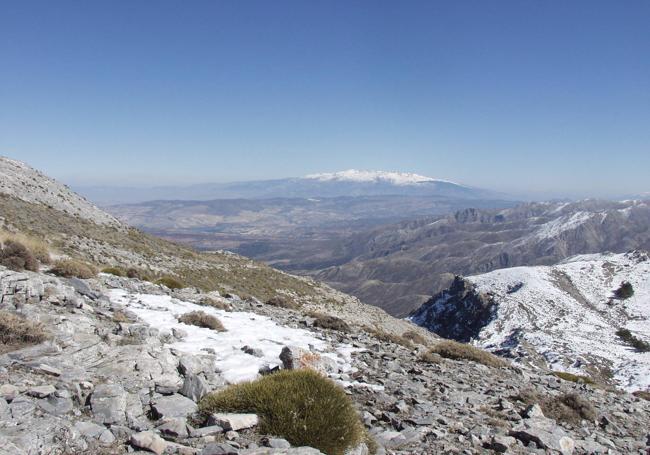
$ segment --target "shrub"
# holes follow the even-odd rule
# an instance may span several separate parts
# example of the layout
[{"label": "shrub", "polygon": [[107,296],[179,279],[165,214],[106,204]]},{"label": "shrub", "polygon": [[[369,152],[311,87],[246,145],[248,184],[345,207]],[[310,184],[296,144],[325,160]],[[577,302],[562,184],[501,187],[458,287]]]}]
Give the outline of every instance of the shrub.
[{"label": "shrub", "polygon": [[632,334],[629,330],[624,328],[619,328],[616,333],[617,336],[640,352],[650,352],[650,344],[640,339]]},{"label": "shrub", "polygon": [[574,374],[566,372],[554,371],[556,372],[552,372],[553,375],[567,381],[578,383],[595,384],[594,380],[588,376]]},{"label": "shrub", "polygon": [[206,417],[215,412],[255,412],[260,418],[259,432],[285,437],[293,446],[310,446],[330,455],[343,455],[347,449],[361,442],[364,435],[363,427],[352,402],[343,389],[330,380],[311,370],[285,370],[260,378],[252,382],[233,385],[221,391],[206,396],[199,402],[199,412]]},{"label": "shrub", "polygon": [[184,288],[185,286],[182,282],[177,279],[173,277],[167,276],[165,276],[160,278],[155,281],[155,284],[166,286],[168,288],[172,290]]},{"label": "shrub", "polygon": [[581,419],[593,421],[597,418],[597,410],[582,396],[575,393],[567,393],[543,400],[540,404],[542,410],[546,416],[557,420],[575,424],[579,423]]},{"label": "shrub", "polygon": [[51,271],[54,275],[65,277],[75,277],[83,279],[91,278],[97,276],[97,269],[93,266],[84,262],[72,259],[63,259],[55,262],[55,263]]},{"label": "shrub", "polygon": [[506,362],[498,357],[488,352],[470,345],[450,340],[446,340],[438,343],[429,351],[438,354],[445,358],[459,360],[463,359],[473,361],[491,367],[500,367],[507,366]]},{"label": "shrub", "polygon": [[0,343],[7,345],[21,343],[40,343],[46,340],[48,336],[43,325],[39,322],[33,322],[17,315],[6,311],[0,311]]},{"label": "shrub", "polygon": [[334,330],[348,333],[351,330],[349,325],[344,321],[337,317],[320,313],[315,312],[311,312],[307,315],[315,319],[313,325],[315,327]]},{"label": "shrub", "polygon": [[207,296],[200,299],[197,304],[205,306],[208,306],[225,311],[231,311],[232,309],[231,305],[226,302],[208,297]]},{"label": "shrub", "polygon": [[429,342],[426,337],[425,337],[419,333],[414,330],[409,330],[401,334],[403,338],[415,343],[425,346],[429,344]]},{"label": "shrub", "polygon": [[217,331],[222,332],[227,330],[225,328],[219,320],[219,319],[202,311],[193,311],[184,314],[178,317],[179,322],[204,328],[208,328]]},{"label": "shrub", "polygon": [[11,241],[23,244],[40,263],[45,264],[49,264],[51,261],[48,245],[43,241],[34,237],[18,233],[14,234],[0,231],[0,243],[4,243]]},{"label": "shrub", "polygon": [[633,392],[633,395],[639,398],[643,399],[647,401],[650,401],[650,391],[642,391],[641,390]]},{"label": "shrub", "polygon": [[125,271],[118,267],[109,267],[102,269],[100,272],[113,275],[121,277],[125,277]]},{"label": "shrub", "polygon": [[634,295],[634,291],[633,287],[631,283],[626,281],[623,281],[618,289],[617,288],[614,292],[615,297],[621,300],[627,299],[628,298]]},{"label": "shrub", "polygon": [[18,271],[23,270],[38,271],[38,262],[36,258],[22,243],[12,240],[6,240],[0,249],[0,264],[12,270]]},{"label": "shrub", "polygon": [[289,309],[296,310],[301,307],[296,302],[286,296],[276,295],[266,301],[266,304],[277,307]]},{"label": "shrub", "polygon": [[420,362],[432,364],[439,364],[442,358],[440,355],[429,350],[421,354],[418,358]]},{"label": "shrub", "polygon": [[139,279],[142,275],[137,269],[133,268],[128,268],[126,271],[126,276],[129,278],[135,278]]},{"label": "shrub", "polygon": [[393,334],[380,329],[366,326],[365,328],[366,332],[378,340],[384,342],[398,344],[408,348],[412,348],[412,344],[411,341],[399,335]]}]

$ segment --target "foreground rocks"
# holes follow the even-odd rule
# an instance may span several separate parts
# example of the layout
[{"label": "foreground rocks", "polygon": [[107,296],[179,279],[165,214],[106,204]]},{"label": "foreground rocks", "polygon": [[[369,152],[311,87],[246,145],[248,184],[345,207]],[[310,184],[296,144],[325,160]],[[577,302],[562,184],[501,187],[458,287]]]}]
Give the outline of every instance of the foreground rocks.
[{"label": "foreground rocks", "polygon": [[[213,414],[202,428],[195,417],[198,402],[206,393],[226,386],[222,376],[214,367],[215,354],[208,352],[192,355],[177,351],[171,344],[188,335],[164,333],[141,322],[128,309],[109,301],[103,293],[113,285],[148,293],[172,292],[140,281],[109,277],[75,282],[35,273],[19,274],[0,269],[0,308],[42,322],[52,337],[40,345],[23,347],[0,355],[0,454],[65,453],[122,453],[137,451],[160,454],[272,454],[315,455],[321,452],[311,448],[296,448],[275,435],[258,434],[258,416],[251,414]],[[287,345],[277,362],[287,368],[313,368],[339,382],[354,400],[369,433],[378,444],[379,454],[490,453],[532,454],[557,453],[629,453],[646,454],[649,448],[650,404],[631,395],[563,381],[555,377],[512,368],[490,368],[473,362],[438,359],[438,363],[422,363],[417,358],[426,348],[416,344],[382,341],[355,328],[350,334],[313,327],[313,320],[296,311],[267,306],[253,300],[243,301],[234,296],[225,300],[236,311],[255,311],[270,317],[282,325],[309,329],[334,347],[347,346],[353,368],[342,373],[326,356]],[[529,403],[531,396],[539,401],[567,393],[578,393],[596,409],[595,420],[562,421],[544,413],[540,403]],[[369,449],[363,443],[347,455],[365,455]],[[184,299],[201,299],[202,294],[185,292]],[[251,357],[260,357],[256,346],[248,346]]]}]

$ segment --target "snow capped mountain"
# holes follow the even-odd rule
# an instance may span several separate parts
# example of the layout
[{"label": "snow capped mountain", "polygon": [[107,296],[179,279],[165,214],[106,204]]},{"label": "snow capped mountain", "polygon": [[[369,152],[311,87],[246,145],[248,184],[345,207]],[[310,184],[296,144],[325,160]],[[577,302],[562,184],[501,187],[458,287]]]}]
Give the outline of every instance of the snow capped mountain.
[{"label": "snow capped mountain", "polygon": [[[477,345],[496,352],[514,357],[517,361],[534,364],[545,363],[553,370],[592,375],[616,384],[630,391],[650,389],[650,352],[640,352],[616,334],[620,328],[628,329],[637,339],[650,343],[650,260],[646,252],[630,252],[622,254],[595,254],[575,256],[554,266],[518,267],[496,270],[488,273],[457,279],[452,287],[435,296],[410,317],[412,321],[444,336],[459,339],[470,339]],[[631,283],[634,294],[626,299],[617,298],[615,292],[623,282]]]},{"label": "snow capped mountain", "polygon": [[350,169],[348,170],[331,173],[320,173],[307,175],[303,179],[310,179],[328,182],[336,181],[382,183],[387,183],[395,185],[415,185],[427,182],[437,182],[454,183],[449,181],[432,178],[412,173],[391,172],[381,171],[371,171]]}]

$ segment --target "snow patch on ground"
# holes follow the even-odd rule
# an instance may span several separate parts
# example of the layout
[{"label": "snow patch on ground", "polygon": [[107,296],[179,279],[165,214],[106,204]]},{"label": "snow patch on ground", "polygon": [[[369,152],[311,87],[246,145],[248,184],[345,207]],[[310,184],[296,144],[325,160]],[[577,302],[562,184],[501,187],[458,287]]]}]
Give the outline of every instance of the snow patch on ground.
[{"label": "snow patch on ground", "polygon": [[[131,294],[121,289],[114,289],[109,292],[110,301],[122,304],[138,316],[141,320],[162,331],[171,332],[173,328],[180,329],[188,333],[185,339],[169,344],[171,348],[191,354],[214,352],[217,358],[215,367],[220,371],[227,382],[236,383],[256,378],[261,367],[265,365],[272,367],[280,365],[279,355],[284,346],[298,346],[334,360],[341,372],[353,371],[352,355],[360,350],[346,344],[332,346],[325,340],[306,330],[281,326],[267,317],[248,312],[229,312],[173,298],[166,295]],[[226,332],[218,332],[213,330],[180,323],[177,317],[190,311],[202,311],[218,318],[226,328]],[[245,346],[261,349],[263,357],[256,357],[245,353],[240,349]],[[356,384],[339,381],[344,386],[378,387],[368,384]]]}]

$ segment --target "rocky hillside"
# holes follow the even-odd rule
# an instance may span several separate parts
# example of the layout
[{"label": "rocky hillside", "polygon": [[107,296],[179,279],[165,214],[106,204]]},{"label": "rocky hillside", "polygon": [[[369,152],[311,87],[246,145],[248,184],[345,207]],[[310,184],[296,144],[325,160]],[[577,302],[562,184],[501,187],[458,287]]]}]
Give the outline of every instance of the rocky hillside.
[{"label": "rocky hillside", "polygon": [[0,194],[8,195],[30,203],[38,204],[64,213],[73,217],[79,217],[101,225],[119,226],[120,224],[114,217],[99,209],[82,197],[72,191],[64,185],[50,178],[38,171],[21,162],[0,156]]},{"label": "rocky hillside", "polygon": [[[623,254],[601,254],[576,256],[554,266],[516,267],[464,278],[457,277],[451,287],[435,296],[412,315],[411,320],[445,337],[468,341],[522,363],[547,367],[553,370],[589,376],[631,390],[650,390],[650,260],[646,252],[631,252]],[[628,330],[632,336],[626,336],[622,330]]]},{"label": "rocky hillside", "polygon": [[365,302],[377,305],[394,315],[404,316],[418,307],[436,293],[449,286],[455,274],[470,275],[507,267],[534,265],[551,265],[576,254],[599,253],[607,251],[621,253],[634,249],[650,249],[650,202],[636,200],[617,202],[587,200],[573,203],[531,203],[501,210],[465,209],[452,215],[406,222],[354,235],[334,250],[345,262],[312,274],[318,279],[326,282],[338,289],[356,296]]}]

